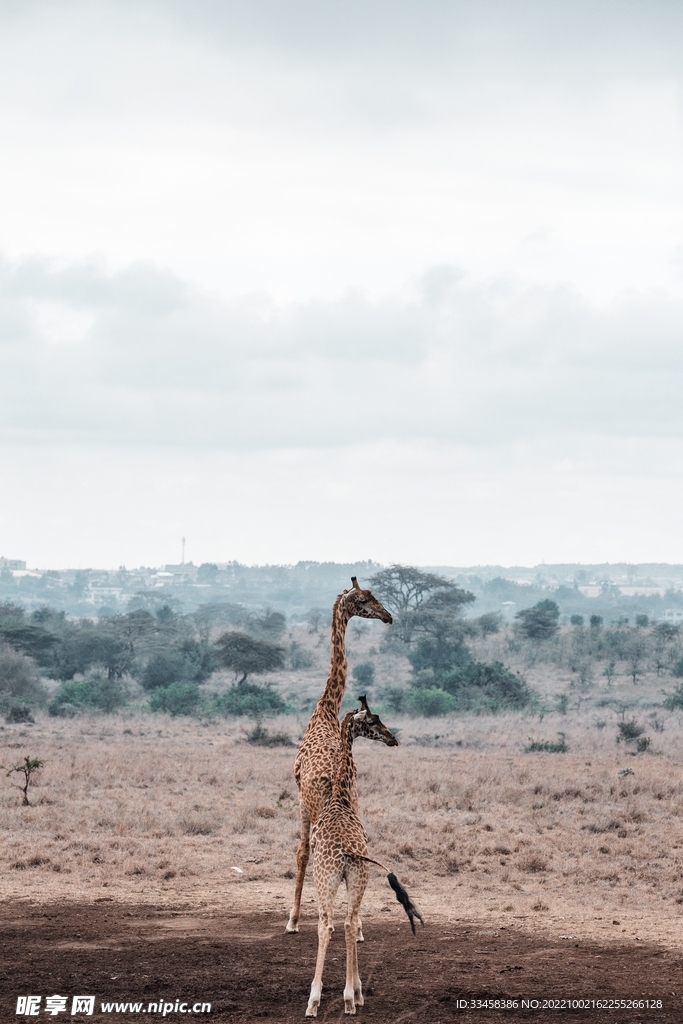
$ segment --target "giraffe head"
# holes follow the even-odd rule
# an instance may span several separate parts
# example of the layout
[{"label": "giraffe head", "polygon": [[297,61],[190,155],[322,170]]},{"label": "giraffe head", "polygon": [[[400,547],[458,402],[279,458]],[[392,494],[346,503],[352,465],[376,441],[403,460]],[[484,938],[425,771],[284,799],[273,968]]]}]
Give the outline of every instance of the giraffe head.
[{"label": "giraffe head", "polygon": [[357,698],[361,705],[361,711],[353,713],[351,724],[352,733],[354,739],[360,736],[368,739],[381,741],[390,746],[398,746],[398,740],[394,735],[382,722],[379,716],[372,713],[367,703],[365,695]]},{"label": "giraffe head", "polygon": [[345,590],[340,597],[349,618],[355,616],[366,618],[379,619],[386,624],[391,624],[393,620],[391,615],[373,595],[370,590],[360,588],[356,577],[351,577],[352,585],[351,590]]}]

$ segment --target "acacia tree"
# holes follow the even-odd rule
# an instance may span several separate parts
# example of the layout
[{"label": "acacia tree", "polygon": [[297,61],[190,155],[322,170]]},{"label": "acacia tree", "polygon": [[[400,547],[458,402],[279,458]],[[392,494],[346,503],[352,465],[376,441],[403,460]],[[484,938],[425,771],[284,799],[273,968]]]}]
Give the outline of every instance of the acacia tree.
[{"label": "acacia tree", "polygon": [[396,640],[410,644],[427,634],[432,635],[437,632],[441,635],[460,611],[463,604],[474,600],[474,595],[458,588],[452,580],[434,573],[425,572],[412,566],[393,565],[372,576],[369,581],[372,591],[393,614],[395,623],[387,637],[388,643]]},{"label": "acacia tree", "polygon": [[560,609],[556,602],[546,598],[529,609],[524,609],[517,613],[516,618],[519,622],[519,631],[530,640],[540,641],[552,638],[558,632]]},{"label": "acacia tree", "polygon": [[399,616],[403,613],[418,610],[434,591],[450,589],[456,587],[452,580],[437,574],[425,572],[415,567],[395,564],[373,575],[368,581],[375,596],[393,613]]},{"label": "acacia tree", "polygon": [[32,776],[44,766],[45,762],[42,760],[25,756],[24,761],[10,766],[7,771],[7,778],[15,773],[24,775],[24,785],[17,787],[21,789],[23,796],[22,806],[30,806],[28,795],[28,788],[32,780]]},{"label": "acacia tree", "polygon": [[243,685],[249,675],[261,674],[284,667],[285,648],[265,641],[257,639],[244,632],[232,631],[223,634],[216,642],[215,646],[217,657],[222,665],[234,671],[237,677],[241,675],[237,686]]}]

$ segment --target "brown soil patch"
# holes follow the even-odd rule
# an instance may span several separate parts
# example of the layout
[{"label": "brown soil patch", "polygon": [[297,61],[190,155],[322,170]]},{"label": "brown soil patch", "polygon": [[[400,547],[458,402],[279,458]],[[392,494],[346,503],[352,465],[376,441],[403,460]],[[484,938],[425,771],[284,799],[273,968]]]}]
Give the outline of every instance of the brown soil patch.
[{"label": "brown soil patch", "polygon": [[[204,1000],[212,1003],[212,1013],[200,1019],[227,1022],[270,1020],[283,1024],[303,1020],[316,955],[317,935],[315,919],[304,920],[298,937],[283,934],[283,913],[236,914],[208,909],[198,915],[196,908],[121,904],[104,897],[91,904],[30,905],[15,901],[5,902],[0,929],[0,949],[14,951],[0,976],[0,1019],[15,1020],[16,997],[23,994],[97,995],[95,1016],[70,1018],[70,999],[66,1016],[47,1017],[42,1008],[38,1020],[56,1019],[145,1021],[158,1018],[155,1014],[100,1013],[100,1001]],[[677,952],[651,944],[619,942],[602,945],[593,941],[528,934],[506,928],[482,928],[481,924],[431,922],[413,938],[405,920],[377,914],[365,922],[366,940],[359,953],[366,998],[357,1018],[383,1024],[422,1019],[432,1024],[513,1020],[636,1021],[678,1022],[682,1019],[681,972],[683,957]],[[466,1009],[459,1000],[492,999],[662,999],[662,1008],[600,1010],[592,1008],[558,1009]],[[344,980],[343,923],[328,952],[320,1020],[345,1020],[341,996]],[[188,1018],[172,1012],[167,1018],[176,1021]]]}]

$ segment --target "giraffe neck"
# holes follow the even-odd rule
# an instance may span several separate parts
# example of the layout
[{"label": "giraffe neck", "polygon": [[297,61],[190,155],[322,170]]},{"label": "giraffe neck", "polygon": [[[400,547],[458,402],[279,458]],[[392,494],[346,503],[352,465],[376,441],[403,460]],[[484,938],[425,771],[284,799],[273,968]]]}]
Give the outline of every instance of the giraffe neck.
[{"label": "giraffe neck", "polygon": [[330,668],[325,687],[318,703],[318,707],[330,713],[337,720],[345,689],[347,674],[347,663],[345,649],[345,631],[350,617],[343,600],[342,594],[336,600],[333,610],[331,632],[331,651]]},{"label": "giraffe neck", "polygon": [[354,763],[352,755],[353,735],[353,713],[349,713],[342,722],[341,733],[341,756],[333,787],[333,797],[352,805],[352,793],[355,776]]}]

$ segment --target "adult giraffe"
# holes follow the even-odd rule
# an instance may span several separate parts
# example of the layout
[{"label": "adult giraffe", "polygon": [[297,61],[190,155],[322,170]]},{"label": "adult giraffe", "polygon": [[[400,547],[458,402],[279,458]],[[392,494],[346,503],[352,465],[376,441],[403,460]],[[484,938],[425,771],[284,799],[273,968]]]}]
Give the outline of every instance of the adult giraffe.
[{"label": "adult giraffe", "polygon": [[[343,591],[336,599],[332,615],[330,668],[325,687],[310,719],[295,759],[294,773],[299,792],[301,823],[300,843],[297,853],[297,872],[294,901],[286,929],[289,934],[299,932],[300,905],[305,874],[310,854],[310,826],[317,820],[325,800],[331,792],[341,753],[341,732],[338,716],[346,685],[347,669],[345,646],[345,632],[351,617],[378,619],[387,624],[392,624],[392,616],[370,592],[359,587],[356,577],[351,577],[352,589]],[[354,780],[353,794],[357,807],[357,792]]]}]

